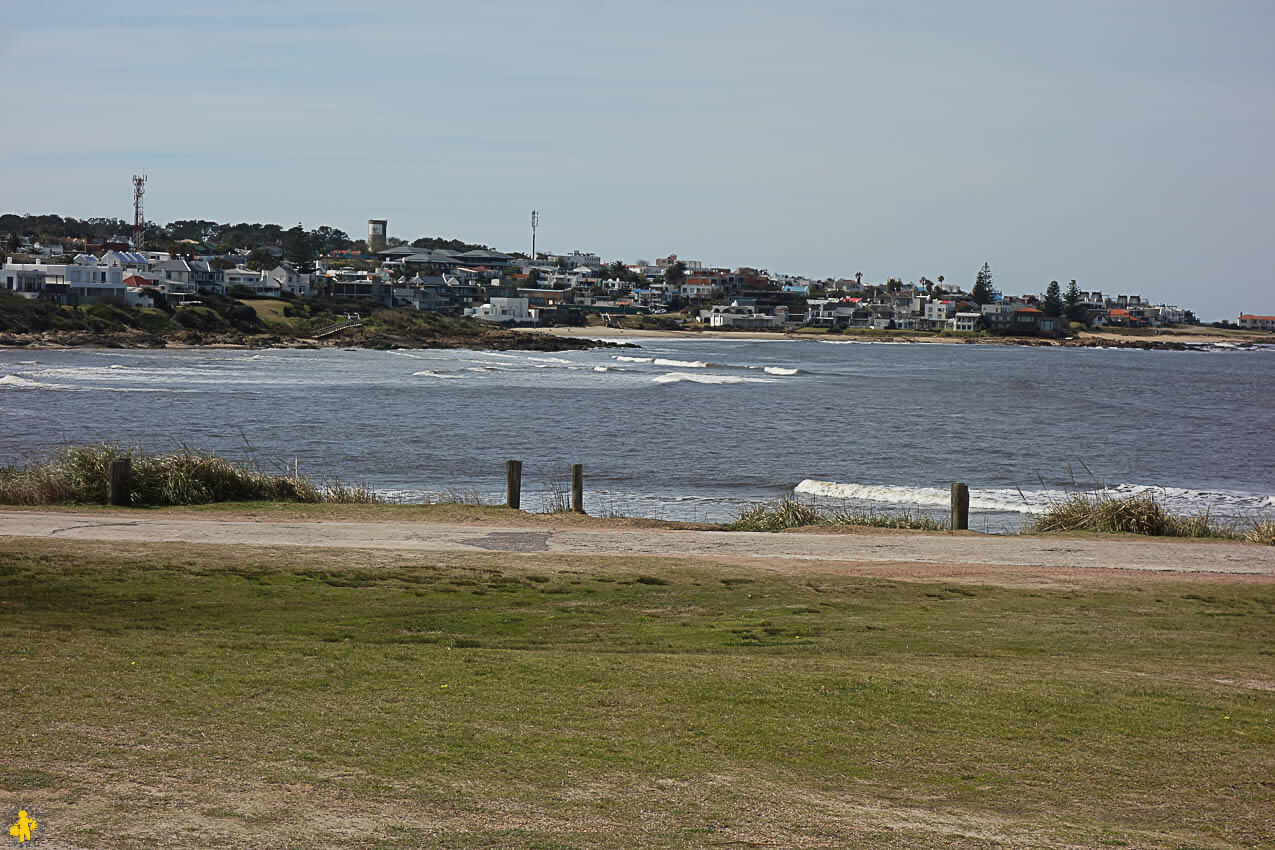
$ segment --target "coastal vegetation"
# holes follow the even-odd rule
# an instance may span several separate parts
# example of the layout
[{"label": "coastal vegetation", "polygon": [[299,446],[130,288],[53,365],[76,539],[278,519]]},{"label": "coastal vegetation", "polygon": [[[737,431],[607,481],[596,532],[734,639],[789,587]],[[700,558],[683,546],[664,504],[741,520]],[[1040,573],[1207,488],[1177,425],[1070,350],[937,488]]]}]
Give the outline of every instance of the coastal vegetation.
[{"label": "coastal vegetation", "polygon": [[130,459],[133,503],[137,506],[170,506],[249,501],[320,503],[372,503],[380,499],[367,487],[342,485],[338,482],[319,484],[300,474],[271,474],[247,463],[237,463],[206,453],[187,449],[165,454],[148,454],[135,450],[125,450],[110,444],[60,447],[51,458],[26,464],[0,467],[0,505],[73,505],[106,504],[108,500],[110,464],[117,459]]},{"label": "coastal vegetation", "polygon": [[1024,530],[1028,533],[1073,532],[1125,533],[1169,537],[1239,539],[1275,546],[1275,519],[1255,518],[1245,522],[1219,522],[1206,512],[1193,515],[1174,514],[1166,509],[1151,491],[1117,497],[1098,489],[1094,492],[1075,491],[1050,506],[1048,510],[1031,521]]},{"label": "coastal vegetation", "polygon": [[417,553],[0,538],[0,643],[11,678],[0,694],[0,790],[42,803],[42,823],[76,846],[574,848],[763,846],[944,847],[1254,847],[1275,844],[1270,771],[1275,732],[1270,636],[1275,625],[1275,602],[1268,583],[1101,571],[1016,584],[1001,573],[916,581],[822,571],[816,563],[791,571],[683,559],[496,553]]},{"label": "coastal vegetation", "polygon": [[906,529],[928,531],[944,531],[950,527],[946,521],[907,512],[877,512],[820,507],[790,499],[779,500],[755,505],[743,510],[738,518],[725,526],[728,530],[772,532],[798,528],[851,528],[856,527]]},{"label": "coastal vegetation", "polygon": [[[388,501],[366,485],[320,484],[294,470],[270,473],[249,462],[238,462],[187,448],[164,454],[150,454],[105,443],[58,448],[50,457],[0,468],[0,505],[105,505],[108,501],[110,464],[123,457],[131,460],[133,505],[150,507],[204,505],[223,503],[382,504]],[[1275,546],[1275,518],[1256,517],[1243,521],[1220,521],[1206,513],[1188,516],[1170,512],[1151,491],[1126,496],[1077,489],[1022,526],[1022,533],[1095,533],[1237,540]],[[910,511],[875,511],[785,498],[745,507],[735,520],[720,524],[698,524],[701,529],[772,532],[802,529],[827,531],[878,528],[937,532],[949,530],[948,520]],[[426,502],[484,509],[478,494],[443,493]],[[566,495],[559,487],[544,497],[544,514],[556,514],[568,511]]]},{"label": "coastal vegetation", "polygon": [[76,307],[0,293],[0,346],[53,345],[160,348],[170,345],[237,345],[259,347],[314,347],[322,343],[313,336],[356,315],[359,321],[340,333],[326,338],[326,343],[372,348],[458,348],[557,351],[596,347],[608,344],[582,338],[560,337],[511,329],[468,318],[406,308],[370,308],[366,302],[328,298],[294,299],[246,299],[202,293],[197,302],[170,307],[130,307],[116,299]]}]

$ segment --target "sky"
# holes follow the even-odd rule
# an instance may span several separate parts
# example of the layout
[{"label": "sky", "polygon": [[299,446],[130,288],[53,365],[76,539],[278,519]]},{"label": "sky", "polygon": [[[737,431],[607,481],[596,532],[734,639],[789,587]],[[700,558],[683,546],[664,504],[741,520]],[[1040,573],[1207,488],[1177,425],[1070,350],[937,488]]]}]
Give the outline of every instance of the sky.
[{"label": "sky", "polygon": [[0,212],[131,217],[131,174],[147,173],[146,216],[160,223],[186,218],[331,226],[365,237],[368,218],[388,218],[391,236],[450,236],[508,251],[529,251],[529,210],[540,210],[538,250],[587,251],[630,261],[669,255],[820,278],[864,275],[865,280],[937,278],[969,285],[985,261],[1003,292],[1041,292],[1050,280],[1192,307],[1207,320],[1275,311],[1275,3],[1214,0],[771,2],[744,0],[358,2],[101,3],[15,0],[1,29]]}]

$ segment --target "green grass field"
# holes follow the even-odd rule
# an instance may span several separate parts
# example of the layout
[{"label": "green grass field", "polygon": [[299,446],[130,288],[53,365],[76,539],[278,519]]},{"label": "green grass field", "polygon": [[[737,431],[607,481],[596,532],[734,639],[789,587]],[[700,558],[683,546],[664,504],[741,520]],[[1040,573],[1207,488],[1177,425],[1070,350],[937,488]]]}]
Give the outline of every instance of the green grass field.
[{"label": "green grass field", "polygon": [[252,308],[261,320],[267,323],[281,323],[287,325],[295,324],[292,319],[284,315],[284,309],[290,303],[280,299],[264,298],[262,299],[239,299],[239,302]]},{"label": "green grass field", "polygon": [[32,809],[48,836],[82,847],[446,847],[450,848],[771,847],[1255,847],[1275,845],[1275,587],[1271,583],[1103,573],[1070,586],[1023,587],[917,582],[765,570],[668,559],[259,549],[171,544],[108,544],[0,538],[0,643],[6,680],[0,692],[0,799]]}]

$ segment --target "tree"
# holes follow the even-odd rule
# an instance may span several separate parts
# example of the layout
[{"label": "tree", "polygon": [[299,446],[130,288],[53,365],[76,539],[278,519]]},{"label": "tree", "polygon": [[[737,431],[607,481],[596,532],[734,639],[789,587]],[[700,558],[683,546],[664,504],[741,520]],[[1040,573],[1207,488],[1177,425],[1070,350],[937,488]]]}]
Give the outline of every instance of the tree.
[{"label": "tree", "polygon": [[284,234],[284,256],[300,271],[309,271],[313,260],[314,250],[312,238],[299,223]]},{"label": "tree", "polygon": [[989,264],[985,262],[978,274],[971,295],[973,301],[981,306],[993,302],[998,294],[995,288],[994,281]]},{"label": "tree", "polygon": [[263,248],[256,248],[247,255],[246,264],[247,268],[255,271],[270,270],[274,269],[278,264],[276,257],[269,251]]},{"label": "tree", "polygon": [[1064,313],[1064,305],[1060,289],[1059,283],[1055,280],[1049,283],[1045,293],[1042,308],[1043,313],[1049,317],[1061,317]]},{"label": "tree", "polygon": [[861,287],[861,282],[863,274],[861,271],[857,271],[854,276],[856,283],[856,288]]},{"label": "tree", "polygon": [[686,267],[683,261],[678,260],[665,268],[665,280],[668,285],[673,286],[680,286],[685,279],[686,275]]},{"label": "tree", "polygon": [[1063,298],[1066,316],[1070,321],[1082,324],[1087,322],[1087,312],[1083,305],[1082,295],[1078,288],[1076,280],[1072,279]]}]

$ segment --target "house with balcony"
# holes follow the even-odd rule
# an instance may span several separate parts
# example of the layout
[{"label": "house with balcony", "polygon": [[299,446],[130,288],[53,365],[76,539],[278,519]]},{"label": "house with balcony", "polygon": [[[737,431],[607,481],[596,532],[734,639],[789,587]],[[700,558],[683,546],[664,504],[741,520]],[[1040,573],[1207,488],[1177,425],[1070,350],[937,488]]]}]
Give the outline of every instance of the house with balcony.
[{"label": "house with balcony", "polygon": [[485,303],[467,310],[465,314],[480,320],[489,322],[507,324],[526,324],[535,323],[538,319],[533,314],[529,307],[529,300],[525,297],[511,297],[493,296]]}]

